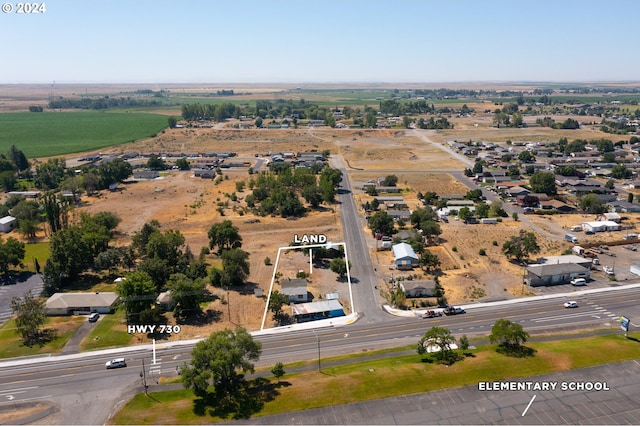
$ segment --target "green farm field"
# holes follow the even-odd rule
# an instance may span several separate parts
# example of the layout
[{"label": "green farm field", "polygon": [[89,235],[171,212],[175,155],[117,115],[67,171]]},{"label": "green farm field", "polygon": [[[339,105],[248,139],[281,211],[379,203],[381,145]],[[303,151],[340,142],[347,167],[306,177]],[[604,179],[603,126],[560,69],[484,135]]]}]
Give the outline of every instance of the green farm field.
[{"label": "green farm field", "polygon": [[23,151],[28,158],[40,158],[94,150],[129,142],[144,138],[149,137],[167,127],[167,117],[159,114],[115,112],[80,112],[8,113],[0,114],[0,153],[7,152],[12,145]]}]

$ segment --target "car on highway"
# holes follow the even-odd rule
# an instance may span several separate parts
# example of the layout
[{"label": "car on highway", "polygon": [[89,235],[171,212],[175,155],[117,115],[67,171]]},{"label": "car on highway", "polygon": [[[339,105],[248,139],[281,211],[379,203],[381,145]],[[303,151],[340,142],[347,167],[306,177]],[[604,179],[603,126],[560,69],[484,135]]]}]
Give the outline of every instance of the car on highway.
[{"label": "car on highway", "polygon": [[99,313],[91,313],[88,318],[88,322],[97,322],[100,316]]},{"label": "car on highway", "polygon": [[568,301],[570,302],[565,302],[564,305],[565,308],[578,308],[578,305],[576,301]]},{"label": "car on highway", "polygon": [[585,279],[583,278],[574,278],[576,279],[572,279],[570,282],[572,286],[586,286],[587,284]]},{"label": "car on highway", "polygon": [[126,362],[124,358],[116,358],[105,363],[106,369],[109,369],[126,367]]}]

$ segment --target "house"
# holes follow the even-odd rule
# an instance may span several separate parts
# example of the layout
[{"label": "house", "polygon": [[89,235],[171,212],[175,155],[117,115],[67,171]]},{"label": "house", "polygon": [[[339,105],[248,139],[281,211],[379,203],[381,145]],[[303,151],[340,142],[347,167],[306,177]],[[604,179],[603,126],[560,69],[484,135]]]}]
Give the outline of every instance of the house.
[{"label": "house", "polygon": [[172,311],[175,306],[175,302],[170,290],[160,293],[156,299],[156,305],[165,311]]},{"label": "house", "polygon": [[640,204],[632,203],[627,202],[629,201],[612,201],[607,204],[616,212],[627,213],[635,213],[640,212]]},{"label": "house", "polygon": [[433,280],[405,280],[400,282],[400,287],[404,292],[406,297],[410,298],[423,297],[433,297],[435,292],[435,288],[436,282]]},{"label": "house", "polygon": [[392,246],[393,255],[395,264],[397,269],[404,270],[408,270],[412,269],[419,264],[419,259],[412,247],[406,243],[400,243]]},{"label": "house", "polygon": [[578,264],[572,263],[559,263],[557,264],[540,264],[528,265],[526,269],[526,275],[524,279],[525,283],[533,287],[541,286],[558,285],[566,284],[571,280],[575,278],[583,278],[588,279],[590,276],[590,269]]},{"label": "house", "polygon": [[333,318],[346,315],[345,314],[342,306],[338,300],[333,299],[331,300],[327,300],[316,302],[293,304],[291,306],[293,317],[298,323]]},{"label": "house", "polygon": [[287,295],[291,303],[300,303],[309,302],[309,294],[307,290],[307,284],[306,279],[293,279],[287,278],[280,281],[281,289],[281,293]]},{"label": "house", "polygon": [[575,208],[559,200],[552,199],[547,201],[540,201],[540,208],[547,210],[556,210],[560,212],[568,213],[575,212]]},{"label": "house", "polygon": [[56,293],[47,299],[45,303],[45,314],[50,316],[71,315],[96,312],[99,313],[110,313],[114,311],[115,307],[119,300],[118,294],[111,292],[97,292],[95,293]]},{"label": "house", "polygon": [[620,224],[612,221],[596,221],[592,222],[586,222],[582,223],[583,230],[588,231],[595,232],[618,231],[621,229]]},{"label": "house", "polygon": [[410,230],[403,230],[395,234],[395,238],[399,239],[401,241],[409,239],[415,239],[419,238],[419,234],[417,232]]},{"label": "house", "polygon": [[0,219],[0,232],[4,232],[6,233],[11,231],[16,228],[17,224],[17,219],[14,217],[10,216],[6,216],[1,218]]},{"label": "house", "polygon": [[155,179],[159,177],[159,172],[155,170],[138,170],[133,172],[134,179]]},{"label": "house", "polygon": [[402,210],[392,209],[386,211],[387,214],[397,221],[398,220],[409,221],[411,216],[411,211],[407,210]]},{"label": "house", "polygon": [[620,223],[621,221],[621,217],[618,213],[612,212],[614,213],[605,213],[599,216],[597,220],[602,221],[611,221],[616,223]]},{"label": "house", "polygon": [[520,186],[515,186],[510,188],[507,192],[508,192],[509,196],[513,197],[529,195],[530,191]]}]

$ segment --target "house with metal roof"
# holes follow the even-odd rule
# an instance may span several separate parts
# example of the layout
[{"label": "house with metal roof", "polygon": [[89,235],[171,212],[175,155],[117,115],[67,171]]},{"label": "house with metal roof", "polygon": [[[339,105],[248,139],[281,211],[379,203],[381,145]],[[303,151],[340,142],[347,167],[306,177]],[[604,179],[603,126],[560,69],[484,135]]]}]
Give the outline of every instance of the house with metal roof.
[{"label": "house with metal roof", "polygon": [[400,282],[400,287],[404,292],[406,297],[410,298],[425,297],[433,297],[435,292],[435,287],[436,283],[435,280],[405,280]]},{"label": "house with metal roof", "polygon": [[345,315],[344,310],[339,301],[334,299],[315,302],[291,304],[292,314],[293,318],[299,323],[343,316]]},{"label": "house with metal roof", "polygon": [[404,243],[400,243],[392,246],[393,255],[395,264],[397,269],[406,270],[412,269],[419,264],[419,258],[416,254],[410,244]]}]

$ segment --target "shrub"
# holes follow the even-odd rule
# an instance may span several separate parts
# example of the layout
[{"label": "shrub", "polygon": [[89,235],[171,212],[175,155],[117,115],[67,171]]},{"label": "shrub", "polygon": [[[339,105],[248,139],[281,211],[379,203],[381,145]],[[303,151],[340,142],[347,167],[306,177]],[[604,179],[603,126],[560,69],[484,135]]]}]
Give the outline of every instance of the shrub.
[{"label": "shrub", "polygon": [[455,246],[453,246],[452,249],[453,252],[457,252],[457,247]]},{"label": "shrub", "polygon": [[482,256],[486,256],[486,252],[484,248],[483,248],[479,250],[479,255]]}]

